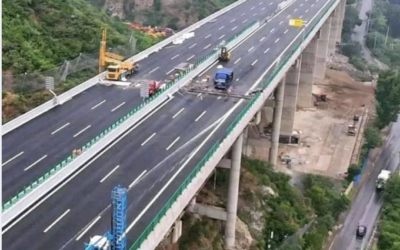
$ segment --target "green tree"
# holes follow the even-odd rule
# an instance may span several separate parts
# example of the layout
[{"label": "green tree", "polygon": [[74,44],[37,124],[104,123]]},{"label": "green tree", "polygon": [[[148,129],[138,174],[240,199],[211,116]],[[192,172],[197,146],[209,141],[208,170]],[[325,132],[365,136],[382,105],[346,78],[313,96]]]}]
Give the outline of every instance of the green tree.
[{"label": "green tree", "polygon": [[348,172],[348,174],[346,179],[350,182],[354,179],[354,177],[361,173],[361,167],[356,164],[351,164],[353,165],[350,165],[347,172]]},{"label": "green tree", "polygon": [[377,102],[376,108],[378,119],[377,124],[380,129],[386,126],[391,122],[397,121],[397,117],[400,111],[400,79],[399,75],[397,71],[389,70],[391,71],[382,72],[378,80],[378,83],[375,95]]},{"label": "green tree", "polygon": [[378,129],[374,127],[370,127],[366,128],[364,133],[366,142],[365,142],[367,147],[369,148],[373,148],[378,147],[382,144],[382,138],[380,134]]}]

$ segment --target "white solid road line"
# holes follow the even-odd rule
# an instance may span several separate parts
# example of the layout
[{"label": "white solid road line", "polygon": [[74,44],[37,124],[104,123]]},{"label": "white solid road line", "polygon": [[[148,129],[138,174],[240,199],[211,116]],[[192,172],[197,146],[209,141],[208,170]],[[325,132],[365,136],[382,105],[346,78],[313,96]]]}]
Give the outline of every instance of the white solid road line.
[{"label": "white solid road line", "polygon": [[221,39],[226,36],[224,35],[221,36],[217,39]]},{"label": "white solid road line", "polygon": [[122,103],[110,111],[113,112],[125,104],[127,102],[124,102]]},{"label": "white solid road line", "polygon": [[288,28],[284,33],[285,35],[288,31]]},{"label": "white solid road line", "polygon": [[265,41],[265,36],[261,38],[260,41],[261,43],[264,39]]},{"label": "white solid road line", "polygon": [[149,141],[157,134],[155,133],[152,134],[152,135],[141,144],[141,146],[143,146]]},{"label": "white solid road line", "polygon": [[91,110],[93,110],[100,106],[101,105],[107,101],[105,100],[102,101],[96,105],[91,108]]},{"label": "white solid road line", "polygon": [[183,112],[185,108],[183,108],[175,114],[172,118],[172,119],[176,118],[179,114]]},{"label": "white solid road line", "polygon": [[247,51],[250,52],[254,49],[254,46],[252,47]]},{"label": "white solid road line", "polygon": [[118,165],[113,169],[104,177],[100,180],[100,183],[104,182],[108,177],[120,167],[120,165]]},{"label": "white solid road line", "polygon": [[28,170],[38,163],[47,157],[47,155],[45,155],[39,159],[23,170],[26,171]]},{"label": "white solid road line", "polygon": [[70,212],[70,209],[69,209],[66,211],[58,218],[50,225],[42,232],[46,233],[58,222],[67,214]]},{"label": "white solid road line", "polygon": [[186,60],[188,61],[195,57],[195,55],[193,55],[191,56]]},{"label": "white solid road line", "polygon": [[133,186],[139,181],[137,180],[141,180],[140,179],[147,171],[148,170],[144,170],[132,183],[128,186],[129,189]]},{"label": "white solid road line", "polygon": [[62,188],[88,167],[105,153],[116,144],[128,135],[139,126],[149,118],[155,113],[157,112],[175,98],[171,98],[159,106],[143,119],[138,123],[131,128],[123,135],[116,140],[100,153],[98,154],[86,164],[81,168],[79,170],[72,174],[72,176],[60,185],[58,186],[53,190],[46,196],[30,208],[27,212],[23,214],[14,221],[7,227],[4,228],[1,233],[3,235],[24,218],[28,215],[34,210]]},{"label": "white solid road line", "polygon": [[51,135],[53,135],[60,131],[61,130],[71,124],[69,122],[59,128],[52,132]]},{"label": "white solid road line", "polygon": [[179,136],[166,148],[167,151],[181,138]]},{"label": "white solid road line", "polygon": [[237,19],[233,19],[230,21],[231,23],[235,21]]},{"label": "white solid road line", "polygon": [[203,115],[207,112],[205,111],[204,111],[195,119],[195,123],[196,122],[200,120],[202,116],[205,116]]},{"label": "white solid road line", "polygon": [[195,43],[188,48],[191,49],[197,45],[197,43]]},{"label": "white solid road line", "polygon": [[84,234],[87,233],[87,232],[97,221],[101,219],[101,216],[98,216],[95,220],[90,223],[84,230],[76,239],[76,241],[79,241],[81,237],[83,237]]},{"label": "white solid road line", "polygon": [[2,164],[2,166],[4,166],[8,163],[20,156],[25,152],[23,151],[19,153],[5,162],[5,163]]},{"label": "white solid road line", "polygon": [[211,45],[210,43],[209,45],[208,45],[205,47],[203,48],[205,49],[209,48]]},{"label": "white solid road line", "polygon": [[265,55],[270,49],[271,48],[267,48],[264,52]]},{"label": "white solid road line", "polygon": [[160,68],[158,67],[155,68],[148,73],[150,74],[157,70],[158,69]]},{"label": "white solid road line", "polygon": [[272,29],[271,29],[270,33],[271,33],[276,29],[274,28]]},{"label": "white solid road line", "polygon": [[206,36],[205,39],[209,38],[211,35],[212,34],[210,34]]},{"label": "white solid road line", "polygon": [[237,29],[238,26],[234,26],[236,27],[232,28],[232,30],[233,32],[236,28]]},{"label": "white solid road line", "polygon": [[253,66],[258,62],[258,59],[257,59],[250,65]]},{"label": "white solid road line", "polygon": [[240,58],[238,59],[233,63],[236,64],[242,59]]},{"label": "white solid road line", "polygon": [[242,22],[243,23],[245,23],[249,20],[247,19]]},{"label": "white solid road line", "polygon": [[217,30],[220,30],[224,28],[226,26],[222,26]]},{"label": "white solid road line", "polygon": [[276,43],[281,39],[279,38],[277,39],[276,39],[275,43]]},{"label": "white solid road line", "polygon": [[174,71],[176,69],[174,68],[172,69],[165,74],[168,75]]},{"label": "white solid road line", "polygon": [[91,127],[91,125],[89,125],[83,129],[73,136],[74,138],[78,136],[85,131]]},{"label": "white solid road line", "polygon": [[173,60],[178,57],[179,57],[179,54],[178,54],[174,56],[170,59]]}]

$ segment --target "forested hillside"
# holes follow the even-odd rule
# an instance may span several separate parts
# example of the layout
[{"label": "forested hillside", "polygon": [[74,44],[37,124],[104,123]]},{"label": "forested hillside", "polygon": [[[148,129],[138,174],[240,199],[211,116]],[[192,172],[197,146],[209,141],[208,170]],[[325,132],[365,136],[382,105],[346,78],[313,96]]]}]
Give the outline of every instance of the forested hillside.
[{"label": "forested hillside", "polygon": [[[3,55],[2,60],[3,66],[3,70],[10,70],[14,73],[22,73],[51,68],[63,62],[78,56],[82,52],[93,52],[98,50],[100,40],[101,28],[108,28],[108,45],[112,47],[118,45],[125,44],[132,32],[123,23],[112,18],[99,8],[91,5],[83,0],[16,0],[14,1],[2,1],[2,20],[3,24],[2,37],[3,45],[2,49]],[[146,37],[141,37],[138,42],[138,46],[144,47],[152,41],[142,41]]]},{"label": "forested hillside", "polygon": [[391,66],[397,68],[400,64],[400,0],[376,0],[374,3],[374,7],[372,12],[370,15],[370,23],[369,32],[366,38],[366,44],[381,61]]}]

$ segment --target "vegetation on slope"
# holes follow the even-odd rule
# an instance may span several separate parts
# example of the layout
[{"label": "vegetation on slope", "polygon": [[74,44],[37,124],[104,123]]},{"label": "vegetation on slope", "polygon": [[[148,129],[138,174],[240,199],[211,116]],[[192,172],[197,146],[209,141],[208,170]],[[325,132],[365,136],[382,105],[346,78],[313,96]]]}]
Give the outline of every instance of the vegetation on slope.
[{"label": "vegetation on slope", "polygon": [[[366,38],[366,44],[379,59],[393,68],[398,68],[400,64],[400,0],[378,0],[374,2],[373,12],[370,15],[370,25],[369,32]],[[387,33],[388,37],[386,38]]]},{"label": "vegetation on slope", "polygon": [[379,226],[380,231],[378,245],[379,249],[384,250],[396,250],[400,249],[400,192],[400,175],[397,174],[392,176],[388,182],[385,190],[384,197],[385,203],[383,207],[383,211],[382,220]]},{"label": "vegetation on slope", "polygon": [[[340,213],[347,209],[350,201],[334,188],[334,183],[330,179],[320,176],[306,175],[302,182],[303,192],[290,184],[290,176],[282,173],[274,172],[272,167],[268,164],[257,160],[251,160],[244,158],[242,164],[240,194],[239,198],[238,215],[241,220],[247,224],[252,235],[256,241],[250,249],[267,249],[267,245],[271,244],[271,249],[277,249],[287,237],[294,239],[292,244],[285,245],[284,249],[299,249],[317,250],[321,249],[328,234],[331,230]],[[216,181],[216,190],[214,190],[214,177],[210,179],[205,188],[197,198],[199,202],[210,203],[221,206],[226,203],[226,195],[229,177],[229,172],[222,170],[217,172]],[[184,234],[180,243],[180,249],[202,249],[201,247],[193,248],[193,246],[198,245],[199,240],[204,241],[206,237],[204,232],[201,237],[189,237],[196,232],[203,232],[198,227],[203,222],[211,230],[220,230],[216,233],[222,234],[220,222],[215,222],[213,227],[209,226],[209,220],[193,223],[193,219],[184,218]],[[297,232],[316,216],[315,220],[304,237],[300,240]],[[216,232],[207,233],[214,236],[209,239],[219,244],[220,240],[214,237]],[[196,230],[192,230],[192,225],[197,225]],[[270,238],[271,232],[274,232],[274,238]],[[207,245],[213,245],[210,241]]]}]

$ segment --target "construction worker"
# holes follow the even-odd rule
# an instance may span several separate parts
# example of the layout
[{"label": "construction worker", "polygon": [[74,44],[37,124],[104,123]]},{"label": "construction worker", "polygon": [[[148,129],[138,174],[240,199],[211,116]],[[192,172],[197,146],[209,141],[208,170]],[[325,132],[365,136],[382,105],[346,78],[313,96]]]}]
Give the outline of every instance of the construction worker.
[{"label": "construction worker", "polygon": [[206,75],[207,83],[209,82],[210,78],[210,76],[208,75]]}]

